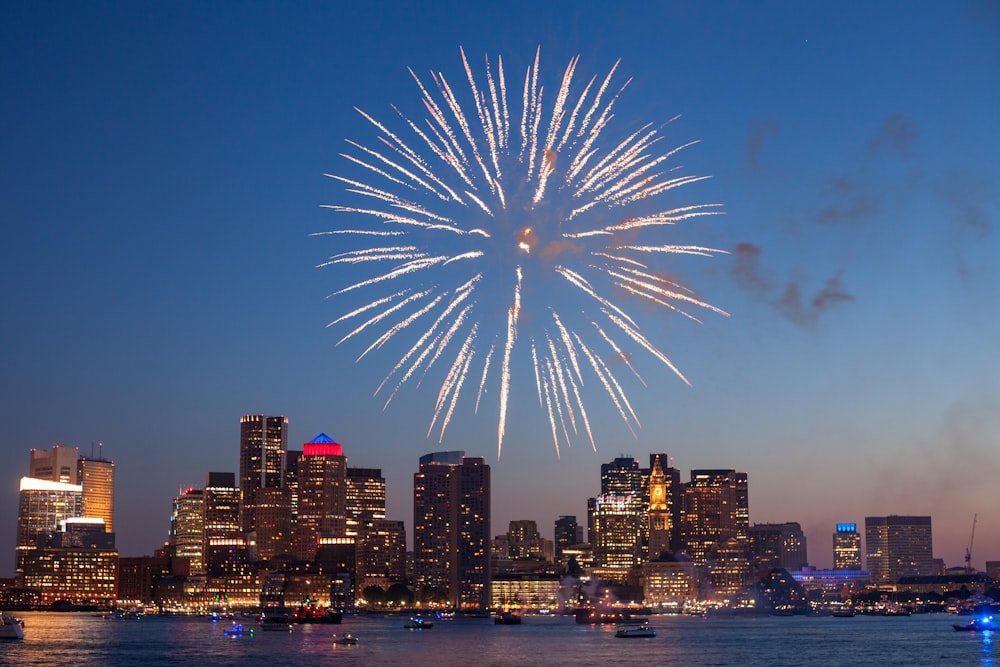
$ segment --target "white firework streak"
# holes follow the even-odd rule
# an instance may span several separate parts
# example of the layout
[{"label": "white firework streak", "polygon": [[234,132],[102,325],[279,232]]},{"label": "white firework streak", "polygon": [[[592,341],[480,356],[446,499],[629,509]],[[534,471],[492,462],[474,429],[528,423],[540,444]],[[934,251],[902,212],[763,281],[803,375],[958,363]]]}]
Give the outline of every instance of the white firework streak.
[{"label": "white firework streak", "polygon": [[548,378],[544,378],[544,369],[543,376],[544,380],[541,385],[540,390],[544,395],[545,409],[547,413],[551,429],[551,434],[557,457],[560,458],[560,454],[555,417],[553,412],[552,399],[550,395],[550,388]]},{"label": "white firework streak", "polygon": [[538,397],[539,407],[543,407],[542,388],[539,372],[539,368],[537,352],[535,346],[534,339],[531,342],[531,354],[534,373]]},{"label": "white firework streak", "polygon": [[495,346],[491,345],[484,362],[482,374],[477,395],[474,413],[478,415],[478,410],[487,379],[491,361],[494,352]]},{"label": "white firework streak", "polygon": [[[649,123],[607,140],[621,98],[631,79],[612,88],[620,60],[603,77],[593,76],[576,85],[580,56],[570,58],[556,86],[547,89],[540,76],[540,47],[524,72],[522,88],[509,96],[503,57],[484,58],[485,79],[459,48],[466,89],[455,89],[441,71],[431,71],[428,86],[409,68],[418,89],[422,116],[409,117],[394,105],[396,128],[357,108],[368,129],[375,132],[374,143],[347,140],[348,150],[341,155],[360,176],[330,175],[355,202],[323,206],[359,223],[315,233],[349,241],[319,265],[343,272],[347,278],[331,297],[351,292],[369,294],[366,304],[352,307],[327,326],[366,316],[336,344],[370,335],[372,341],[356,360],[418,330],[374,393],[395,382],[383,409],[415,374],[418,388],[446,354],[453,355],[438,389],[428,434],[440,427],[439,442],[451,424],[470,373],[479,379],[473,410],[477,415],[484,395],[497,383],[497,457],[501,455],[511,403],[518,338],[524,328],[544,335],[545,343],[524,346],[533,371],[539,405],[549,421],[557,454],[583,432],[597,451],[582,391],[591,372],[633,436],[640,422],[621,383],[582,333],[597,331],[596,341],[626,365],[641,385],[645,385],[626,348],[644,349],[689,384],[671,360],[644,335],[630,305],[645,304],[701,321],[682,308],[694,306],[725,316],[726,312],[698,298],[692,290],[662,277],[659,256],[714,256],[726,251],[701,246],[669,243],[660,236],[671,225],[720,212],[716,203],[665,207],[659,198],[709,177],[679,173],[673,159],[697,140],[663,150],[664,127]],[[541,286],[547,275],[560,275],[556,295]],[[555,328],[546,331],[540,323],[543,309],[549,309]],[[614,339],[597,320],[613,324]],[[563,296],[586,303],[581,308]]]}]

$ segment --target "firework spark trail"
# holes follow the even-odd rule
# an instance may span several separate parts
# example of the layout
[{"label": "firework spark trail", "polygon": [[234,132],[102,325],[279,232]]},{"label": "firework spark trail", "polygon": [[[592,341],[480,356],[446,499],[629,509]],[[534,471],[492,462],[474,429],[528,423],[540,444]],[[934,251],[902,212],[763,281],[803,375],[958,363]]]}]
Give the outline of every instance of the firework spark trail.
[{"label": "firework spark trail", "polygon": [[[524,347],[534,375],[538,404],[549,421],[556,455],[583,432],[597,450],[582,390],[593,376],[633,436],[640,422],[621,383],[598,352],[580,336],[595,327],[597,344],[625,364],[641,385],[645,385],[626,347],[643,349],[688,383],[673,362],[646,336],[630,306],[641,302],[700,321],[683,307],[695,307],[725,316],[726,312],[704,301],[691,290],[661,276],[660,256],[714,256],[725,251],[702,246],[668,243],[660,236],[665,228],[697,217],[720,214],[717,203],[664,207],[659,198],[709,177],[678,173],[671,160],[697,140],[663,150],[664,127],[646,123],[615,138],[608,137],[623,93],[632,80],[614,84],[620,60],[602,77],[594,75],[575,83],[581,56],[570,58],[556,86],[547,88],[540,75],[540,47],[525,70],[521,90],[508,93],[504,59],[484,57],[485,79],[476,73],[463,48],[459,50],[466,89],[454,88],[442,72],[430,71],[429,86],[411,69],[424,117],[409,117],[393,105],[401,131],[356,108],[376,136],[373,145],[347,139],[349,151],[341,154],[361,177],[331,175],[357,203],[323,206],[363,223],[320,233],[354,240],[354,246],[340,247],[320,265],[343,271],[369,269],[366,276],[354,274],[329,296],[369,294],[368,303],[356,304],[327,326],[366,317],[336,344],[368,334],[373,340],[357,359],[415,332],[416,342],[395,353],[400,356],[374,393],[396,382],[383,407],[418,373],[418,388],[434,367],[441,379],[427,435],[437,428],[442,442],[472,372],[478,380],[474,413],[494,382],[498,383],[497,454],[501,455],[514,388],[515,353]],[[527,346],[518,341],[523,330],[530,332]],[[545,281],[552,274],[564,278],[557,285]],[[541,323],[546,308],[554,328]],[[371,291],[406,283],[378,295]],[[606,332],[597,319],[613,326]],[[369,243],[388,236],[393,241]]]},{"label": "firework spark trail", "polygon": [[[426,290],[415,294],[408,297],[378,314],[370,318],[355,329],[341,338],[336,344],[337,346],[371,326],[377,323],[411,303],[427,296],[431,291]],[[358,309],[355,314],[362,309]]]},{"label": "firework spark trail", "polygon": [[[458,306],[462,304],[470,295],[475,286],[482,278],[482,274],[478,274],[455,290],[456,295],[432,324],[418,339],[414,345],[400,359],[395,366],[381,382],[375,392],[376,396],[388,381],[392,377],[402,368],[411,357],[424,347],[424,343],[434,335],[438,328]],[[386,407],[401,386],[405,383],[420,366],[436,345],[440,337],[433,340],[431,346],[424,348],[414,364],[398,383],[386,402]]]},{"label": "firework spark trail", "polygon": [[[553,376],[559,390],[556,394],[557,399],[561,398],[570,420],[573,431],[577,432],[575,415],[570,401],[565,379],[563,367],[560,361],[558,353],[551,337],[546,334],[546,340],[550,351],[550,355],[547,360],[547,364],[550,369],[550,376]],[[557,400],[557,408],[559,408],[560,417],[562,420],[562,411],[559,401]],[[567,442],[571,441],[567,432]],[[563,426],[565,431],[565,422]]]},{"label": "firework spark trail", "polygon": [[520,265],[516,272],[517,280],[514,295],[514,301],[508,312],[508,319],[507,332],[501,374],[500,407],[500,414],[498,428],[498,458],[502,447],[503,438],[506,422],[507,405],[510,387],[510,361],[517,330],[516,324],[520,314],[522,271]]},{"label": "firework spark trail", "polygon": [[641,384],[645,387],[646,383],[636,369],[632,365],[628,355],[620,348],[614,340],[610,338],[598,324],[594,321],[593,325],[601,336],[614,351],[618,358],[630,369]]}]

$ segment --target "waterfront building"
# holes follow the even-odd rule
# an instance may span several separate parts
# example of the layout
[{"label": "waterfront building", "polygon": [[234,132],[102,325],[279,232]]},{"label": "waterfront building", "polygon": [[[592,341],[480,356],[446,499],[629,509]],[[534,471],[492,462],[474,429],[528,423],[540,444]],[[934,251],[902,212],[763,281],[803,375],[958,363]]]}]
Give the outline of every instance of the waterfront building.
[{"label": "waterfront building", "polygon": [[791,572],[792,577],[808,591],[820,591],[825,599],[831,599],[836,600],[845,599],[858,592],[863,591],[869,581],[869,572],[861,570],[820,570],[810,567],[805,567],[800,570]]},{"label": "waterfront building", "polygon": [[293,534],[293,553],[297,559],[305,561],[315,560],[320,537],[344,537],[347,533],[347,460],[341,445],[324,434],[320,435],[303,445],[303,453],[298,462],[297,471],[298,493],[298,509]]},{"label": "waterfront building", "polygon": [[469,610],[483,610],[489,607],[491,594],[490,539],[490,468],[482,457],[465,457],[462,451],[435,452],[419,458],[419,471],[414,474],[414,578],[418,593],[426,593],[432,588],[444,592],[453,607]]},{"label": "waterfront building", "polygon": [[362,591],[369,586],[378,586],[385,591],[393,584],[405,582],[406,576],[405,566],[406,562],[406,538],[404,522],[382,518],[373,520],[360,537],[358,544],[358,590]]},{"label": "waterfront building", "polygon": [[240,459],[239,476],[242,495],[242,506],[240,512],[240,526],[243,531],[248,533],[255,530],[256,490],[260,488],[279,488],[283,486],[285,458],[284,454],[287,449],[288,418],[283,416],[245,415],[240,419]]},{"label": "waterfront building", "polygon": [[40,604],[49,605],[59,600],[81,605],[113,606],[117,598],[118,553],[115,547],[114,533],[108,533],[101,519],[77,518],[62,519],[58,530],[49,531],[39,536],[35,548],[23,552],[23,577],[24,587],[38,592]]},{"label": "waterfront building", "polygon": [[142,556],[138,557],[120,557],[118,563],[118,606],[148,605],[156,601],[155,590],[160,581],[170,578],[172,573],[171,558],[154,556]]},{"label": "waterfront building", "polygon": [[749,528],[749,538],[753,568],[759,570],[781,568],[789,571],[800,570],[808,564],[806,544],[806,537],[797,521],[779,524],[755,524]]},{"label": "waterfront building", "polygon": [[103,459],[100,455],[96,458],[81,456],[77,462],[77,479],[82,488],[82,501],[81,516],[86,517],[103,519],[104,525],[107,532],[114,532],[114,498],[115,462]]},{"label": "waterfront building", "polygon": [[173,501],[167,545],[169,557],[186,559],[189,563],[188,567],[190,575],[200,575],[205,573],[204,556],[204,545],[205,541],[204,526],[205,513],[204,504],[204,495],[202,489],[188,488],[180,491]]},{"label": "waterfront building", "polygon": [[652,560],[642,565],[644,602],[647,607],[679,610],[685,603],[699,599],[699,582],[697,568],[692,561]]},{"label": "waterfront building", "polygon": [[861,536],[855,523],[837,523],[836,531],[833,535],[833,570],[856,571],[862,570],[861,553]]},{"label": "waterfront building", "polygon": [[241,534],[240,521],[240,510],[241,490],[236,484],[235,474],[230,472],[209,472],[203,492],[203,521],[204,541],[202,550],[206,572],[211,576],[222,576],[238,569],[242,570],[248,559],[245,540]]},{"label": "waterfront building", "polygon": [[931,516],[899,516],[892,515],[883,517],[865,517],[866,534],[866,563],[873,584],[895,583],[903,576],[924,576],[937,574],[933,561]]},{"label": "waterfront building", "polygon": [[291,510],[293,523],[298,515],[298,467],[299,461],[302,455],[302,450],[289,450],[285,452],[285,488],[289,489],[290,494]]},{"label": "waterfront building", "polygon": [[491,606],[498,609],[511,610],[561,610],[562,588],[559,576],[555,574],[539,573],[518,573],[516,574],[499,574],[493,577],[491,583]]},{"label": "waterfront building", "polygon": [[554,534],[554,556],[557,561],[564,562],[563,555],[563,550],[570,546],[584,542],[583,527],[577,523],[577,519],[575,515],[565,515],[560,517],[555,521]]}]

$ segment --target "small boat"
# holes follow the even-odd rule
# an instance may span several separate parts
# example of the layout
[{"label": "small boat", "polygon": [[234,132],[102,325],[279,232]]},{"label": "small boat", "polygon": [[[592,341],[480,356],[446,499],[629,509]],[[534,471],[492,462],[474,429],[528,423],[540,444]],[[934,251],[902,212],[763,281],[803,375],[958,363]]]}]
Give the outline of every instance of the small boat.
[{"label": "small boat", "polygon": [[502,625],[518,625],[522,623],[522,617],[510,611],[505,611],[497,614],[494,620],[495,624]]},{"label": "small boat", "polygon": [[358,638],[350,633],[347,633],[339,637],[334,634],[334,644],[341,645],[356,645],[358,642]]},{"label": "small boat", "polygon": [[232,628],[223,631],[223,635],[236,637],[241,636],[253,636],[254,632],[252,628],[247,628],[241,623],[234,622]]},{"label": "small boat", "polygon": [[618,625],[615,633],[615,637],[622,638],[655,637],[656,633],[655,629],[646,622],[635,624],[624,624]]},{"label": "small boat", "polygon": [[969,623],[963,625],[953,624],[953,628],[957,631],[968,631],[973,632],[996,631],[1000,630],[1000,624],[994,619],[992,615],[973,618]]},{"label": "small boat", "polygon": [[856,614],[855,610],[851,608],[835,609],[831,615],[836,618],[845,618],[854,617]]},{"label": "small boat", "polygon": [[19,640],[24,638],[24,631],[23,633],[24,624],[23,620],[16,618],[5,613],[0,613],[0,639],[5,640]]},{"label": "small boat", "polygon": [[404,628],[411,629],[429,629],[433,627],[433,622],[423,618],[424,617],[411,617],[408,622],[404,626]]}]

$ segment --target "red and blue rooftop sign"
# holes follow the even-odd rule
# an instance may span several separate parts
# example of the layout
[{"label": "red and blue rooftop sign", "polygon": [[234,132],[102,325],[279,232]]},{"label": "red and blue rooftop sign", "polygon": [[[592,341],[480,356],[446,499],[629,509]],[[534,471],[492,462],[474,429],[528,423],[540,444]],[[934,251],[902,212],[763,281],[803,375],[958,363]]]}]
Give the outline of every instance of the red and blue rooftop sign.
[{"label": "red and blue rooftop sign", "polygon": [[303,456],[343,456],[342,446],[324,433],[321,433],[312,440],[303,444]]}]

